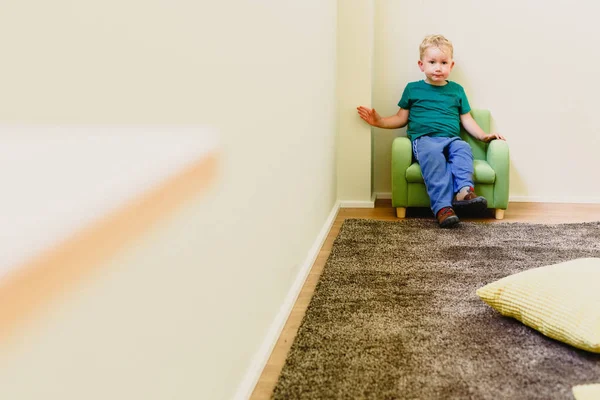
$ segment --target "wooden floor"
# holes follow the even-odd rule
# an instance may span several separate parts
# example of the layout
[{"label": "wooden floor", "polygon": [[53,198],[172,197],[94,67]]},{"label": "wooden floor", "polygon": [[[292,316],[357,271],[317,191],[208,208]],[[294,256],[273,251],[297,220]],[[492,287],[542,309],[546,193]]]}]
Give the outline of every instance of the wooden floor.
[{"label": "wooden floor", "polygon": [[[251,396],[250,400],[265,400],[270,398],[273,391],[287,355],[312,296],[335,239],[345,218],[366,218],[382,220],[397,220],[395,212],[390,200],[377,200],[374,209],[360,209],[344,208],[340,209],[335,221],[322,247],[279,338],[269,359]],[[491,212],[488,218],[469,219],[461,218],[462,221],[476,221],[494,223],[525,222],[534,223],[558,223],[600,221],[600,204],[568,204],[546,203],[511,203],[506,211],[504,220],[494,220]],[[406,218],[433,218],[432,213],[426,209],[407,209]]]}]

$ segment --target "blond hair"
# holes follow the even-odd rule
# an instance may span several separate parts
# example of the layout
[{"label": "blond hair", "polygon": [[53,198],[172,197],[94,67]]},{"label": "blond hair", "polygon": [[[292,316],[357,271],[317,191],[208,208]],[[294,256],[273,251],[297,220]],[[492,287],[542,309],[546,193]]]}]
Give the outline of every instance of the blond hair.
[{"label": "blond hair", "polygon": [[427,49],[431,47],[436,47],[441,49],[445,54],[444,47],[449,51],[450,58],[454,57],[453,56],[453,46],[451,42],[442,35],[435,34],[433,35],[429,35],[424,38],[419,48],[420,55],[420,59],[422,59],[424,54]]}]

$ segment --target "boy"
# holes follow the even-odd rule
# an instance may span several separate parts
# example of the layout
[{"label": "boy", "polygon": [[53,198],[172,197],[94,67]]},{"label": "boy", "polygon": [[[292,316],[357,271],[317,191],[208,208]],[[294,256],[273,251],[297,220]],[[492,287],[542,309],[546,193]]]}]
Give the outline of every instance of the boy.
[{"label": "boy", "polygon": [[428,194],[431,201],[431,208],[440,226],[445,229],[456,225],[459,221],[453,208],[487,209],[487,200],[475,194],[473,187],[473,157],[470,146],[460,138],[460,123],[468,133],[479,140],[486,142],[496,139],[505,140],[500,134],[486,134],[477,124],[470,114],[470,107],[464,89],[459,84],[447,80],[454,65],[452,43],[441,35],[430,35],[425,38],[420,46],[419,68],[425,75],[425,80],[408,83],[398,104],[400,108],[396,115],[383,118],[374,110],[361,106],[357,107],[358,113],[363,120],[375,127],[393,129],[400,128],[408,125],[407,135],[411,142],[415,159],[419,162]]}]

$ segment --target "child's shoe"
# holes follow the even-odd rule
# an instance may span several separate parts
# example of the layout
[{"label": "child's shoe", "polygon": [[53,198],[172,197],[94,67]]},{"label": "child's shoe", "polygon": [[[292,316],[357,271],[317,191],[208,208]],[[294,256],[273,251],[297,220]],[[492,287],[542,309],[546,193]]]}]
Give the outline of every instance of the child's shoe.
[{"label": "child's shoe", "polygon": [[[472,187],[470,187],[461,190],[455,197],[451,205],[458,211],[465,210],[481,212],[487,210],[487,200],[481,196],[477,196]],[[459,200],[457,199],[463,197]]]},{"label": "child's shoe", "polygon": [[437,212],[436,217],[441,228],[449,228],[455,225],[459,222],[459,218],[456,215],[452,207],[445,207]]}]

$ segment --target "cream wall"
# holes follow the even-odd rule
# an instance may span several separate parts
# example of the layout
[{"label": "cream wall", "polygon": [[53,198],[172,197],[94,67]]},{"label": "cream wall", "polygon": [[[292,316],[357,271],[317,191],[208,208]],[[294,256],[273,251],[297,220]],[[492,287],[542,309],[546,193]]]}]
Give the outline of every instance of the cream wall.
[{"label": "cream wall", "polygon": [[[389,0],[376,1],[375,16],[374,79],[373,105],[381,114],[390,115],[397,111],[397,103],[407,82],[423,79],[417,65],[419,44],[426,34],[442,33],[454,43],[456,64],[450,78],[464,86],[472,106],[491,110],[496,130],[507,137],[511,154],[511,199],[518,201],[600,202],[600,186],[597,179],[600,160],[597,154],[600,138],[597,117],[600,102],[597,97],[600,83],[593,75],[600,56],[594,49],[593,38],[600,36],[600,26],[597,22],[598,5],[591,1],[574,2],[562,1],[543,2],[538,0],[490,2],[459,0],[454,2]],[[390,148],[392,139],[405,130],[385,131],[376,129],[374,144],[374,179],[376,192],[390,193]]]},{"label": "cream wall", "polygon": [[359,118],[356,111],[357,106],[371,103],[372,91],[374,28],[374,0],[344,0],[338,1],[337,58],[337,96],[338,106],[337,169],[337,195],[343,206],[354,207],[373,207],[372,194],[372,146],[371,127]]},{"label": "cream wall", "polygon": [[[0,15],[0,45],[3,50],[0,102],[1,123],[163,124],[206,124],[220,134],[219,172],[209,192],[193,200],[169,219],[160,222],[133,246],[101,266],[102,272],[50,305],[39,319],[32,320],[0,358],[0,397],[8,399],[226,399],[247,394],[259,356],[284,306],[336,206],[336,48],[337,2],[333,0],[276,0],[219,2],[111,0],[102,2],[28,1],[6,3]],[[139,153],[131,152],[131,163],[138,162]]]}]

